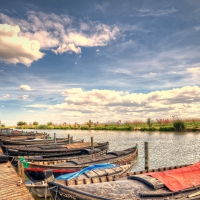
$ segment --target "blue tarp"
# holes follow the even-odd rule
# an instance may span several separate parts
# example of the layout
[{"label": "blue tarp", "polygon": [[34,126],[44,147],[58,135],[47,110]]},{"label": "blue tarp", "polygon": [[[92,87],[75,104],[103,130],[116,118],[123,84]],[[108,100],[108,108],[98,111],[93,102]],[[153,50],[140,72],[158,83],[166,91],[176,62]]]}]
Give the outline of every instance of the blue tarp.
[{"label": "blue tarp", "polygon": [[73,178],[76,178],[81,175],[88,171],[96,169],[102,169],[116,167],[118,166],[115,164],[103,163],[101,164],[97,164],[89,166],[85,168],[80,171],[72,173],[64,174],[60,176],[57,177],[56,180],[69,180]]}]

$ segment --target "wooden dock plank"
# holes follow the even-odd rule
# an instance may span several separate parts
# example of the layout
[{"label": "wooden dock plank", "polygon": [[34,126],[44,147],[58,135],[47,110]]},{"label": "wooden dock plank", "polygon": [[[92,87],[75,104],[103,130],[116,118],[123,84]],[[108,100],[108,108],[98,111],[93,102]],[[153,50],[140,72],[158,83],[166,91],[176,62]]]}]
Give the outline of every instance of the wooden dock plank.
[{"label": "wooden dock plank", "polygon": [[10,162],[6,162],[8,163],[1,163],[0,166],[0,188],[0,199],[3,200],[34,200],[34,199],[29,191],[26,187],[24,183],[23,183],[20,185],[18,185],[18,181],[20,180],[18,175],[13,167]]}]

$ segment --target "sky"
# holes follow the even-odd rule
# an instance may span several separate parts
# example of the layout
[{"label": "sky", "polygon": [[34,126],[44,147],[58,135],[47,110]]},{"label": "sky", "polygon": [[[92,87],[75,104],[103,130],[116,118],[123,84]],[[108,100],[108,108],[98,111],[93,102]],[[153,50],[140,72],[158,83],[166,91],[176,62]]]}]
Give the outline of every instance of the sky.
[{"label": "sky", "polygon": [[58,123],[84,123],[90,121],[102,123],[108,122],[145,120],[149,117],[153,120],[160,119],[170,119],[174,114],[181,118],[199,118],[200,106],[200,0],[122,0],[72,0],[15,0],[0,0],[1,4],[0,9],[0,121],[6,125],[16,125],[19,120],[29,123],[36,121],[43,125],[49,122]]}]

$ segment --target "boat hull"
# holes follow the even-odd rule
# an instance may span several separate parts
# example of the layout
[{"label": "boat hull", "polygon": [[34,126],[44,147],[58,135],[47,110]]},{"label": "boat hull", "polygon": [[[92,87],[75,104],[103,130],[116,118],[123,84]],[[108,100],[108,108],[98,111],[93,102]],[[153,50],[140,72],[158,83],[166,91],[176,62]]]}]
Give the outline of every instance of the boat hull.
[{"label": "boat hull", "polygon": [[[63,177],[59,177],[57,181],[61,182],[59,183],[74,185],[78,182],[80,183],[82,180],[82,182],[87,179],[87,182],[94,180],[94,178],[99,178],[103,176],[109,177],[111,175],[116,175],[121,176],[126,173],[130,171],[135,163],[134,161],[133,163],[125,165],[119,166],[115,166],[101,169],[95,169],[95,168],[88,171],[86,171],[77,177],[67,177],[69,178]],[[33,193],[40,197],[44,197],[47,196],[47,191],[50,196],[50,192],[49,189],[47,190],[48,185],[47,185],[46,181],[42,181],[40,182],[33,182],[29,183],[29,182],[26,183],[26,187]],[[52,180],[52,176],[50,173],[49,176],[46,180]],[[66,179],[70,179],[68,180],[66,182]]]},{"label": "boat hull", "polygon": [[[25,169],[25,173],[30,180],[35,181],[39,181],[44,180],[45,175],[44,174],[45,171],[50,169],[52,170],[55,177],[56,177],[61,174],[74,172],[79,171],[84,168],[97,163],[111,163],[115,164],[122,165],[126,164],[132,161],[137,156],[138,148],[136,147],[125,150],[127,154],[119,156],[115,155],[111,158],[109,156],[113,154],[110,152],[108,154],[101,156],[103,155],[96,156],[93,158],[90,156],[86,157],[82,159],[72,159],[68,161],[75,161],[73,160],[80,162],[83,160],[83,161],[86,159],[91,161],[87,163],[83,164],[80,164],[72,166],[66,164],[62,162],[60,162],[60,166],[57,164],[51,164],[47,162],[47,164],[39,165],[38,165],[33,168],[28,167],[30,168]],[[90,160],[95,160],[96,161],[92,161]]]},{"label": "boat hull", "polygon": [[51,195],[49,188],[48,190],[48,186],[47,184],[35,186],[29,185],[26,184],[26,186],[29,190],[30,192],[36,195],[41,198],[43,198],[50,197]]},{"label": "boat hull", "polygon": [[[200,192],[199,175],[200,171],[199,167],[200,163],[186,166],[178,166],[141,171],[142,172],[132,172],[127,175],[127,177],[118,177],[113,176],[108,179],[102,179],[94,180],[91,182],[84,181],[84,184],[79,185],[79,184],[67,186],[66,183],[56,181],[48,183],[49,187],[52,197],[58,200],[76,199],[77,200],[97,200],[102,199],[106,200],[115,199],[125,199],[129,200],[133,199],[148,200],[175,200],[173,199],[195,200],[200,199]],[[184,180],[189,178],[187,177],[190,176],[195,177],[195,179],[190,180],[190,184]],[[162,173],[165,181],[160,181],[159,176],[162,177]],[[158,177],[155,180],[154,176]],[[166,183],[169,184],[167,187]]]},{"label": "boat hull", "polygon": [[[29,145],[25,147],[19,147],[8,146],[4,145],[1,147],[4,153],[10,156],[41,156],[39,155],[45,156],[45,155],[50,157],[51,155],[60,154],[67,156],[74,155],[80,155],[82,154],[82,150],[87,148],[91,148],[91,143],[89,142],[84,142],[80,141],[82,142],[77,142],[69,144],[62,144],[58,142],[58,146],[52,146],[47,147],[47,144],[44,144],[40,146],[29,146]],[[109,143],[107,142],[103,143],[96,143],[95,149],[96,148],[98,148],[102,150],[107,149],[108,149]],[[74,147],[73,148],[69,148],[67,147],[70,146],[74,145]]]}]

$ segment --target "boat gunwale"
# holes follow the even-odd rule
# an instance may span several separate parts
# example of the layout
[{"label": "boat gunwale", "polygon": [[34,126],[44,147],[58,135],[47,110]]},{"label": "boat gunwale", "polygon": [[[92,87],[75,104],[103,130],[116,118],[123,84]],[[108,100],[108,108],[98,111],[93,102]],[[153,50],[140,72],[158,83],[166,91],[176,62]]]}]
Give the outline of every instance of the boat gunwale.
[{"label": "boat gunwale", "polygon": [[[138,148],[136,147],[132,147],[134,148],[130,148],[128,149],[132,149],[134,150],[125,155],[116,157],[111,159],[103,160],[101,162],[97,161],[99,163],[105,162],[109,162],[115,164],[115,163],[118,164],[125,164],[131,161],[131,159],[132,159],[136,156],[138,152]],[[46,168],[51,169],[49,168],[54,169],[78,169],[82,168],[81,169],[90,165],[93,163],[95,163],[95,161],[92,162],[84,164],[80,164],[72,166],[63,166],[47,165],[49,164],[45,165],[46,164],[41,165],[37,165],[38,168],[42,168],[44,169]],[[25,169],[25,170],[29,170],[27,169],[29,168]],[[79,160],[79,158],[76,159]],[[96,156],[91,156],[94,157]],[[127,148],[126,150],[128,150]]]}]

